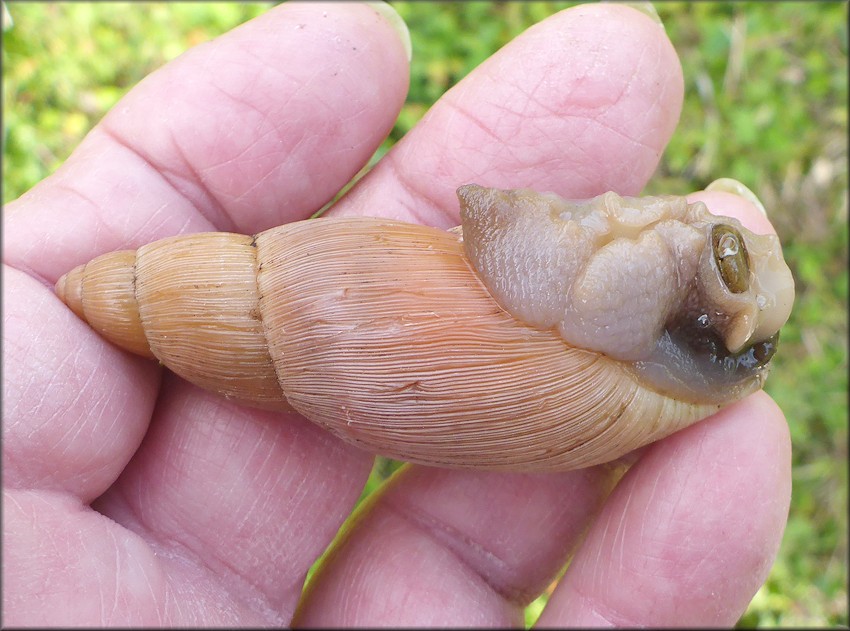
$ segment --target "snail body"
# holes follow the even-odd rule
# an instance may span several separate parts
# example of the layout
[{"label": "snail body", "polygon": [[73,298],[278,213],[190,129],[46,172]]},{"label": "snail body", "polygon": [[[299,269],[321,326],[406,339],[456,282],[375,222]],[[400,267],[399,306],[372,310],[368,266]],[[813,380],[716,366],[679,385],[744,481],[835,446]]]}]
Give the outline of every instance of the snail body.
[{"label": "snail body", "polygon": [[432,465],[500,470],[551,471],[579,468],[605,462],[683,428],[762,386],[780,329],[793,303],[793,283],[775,236],[753,235],[733,219],[713,217],[702,204],[675,197],[623,198],[611,193],[579,203],[527,190],[502,191],[470,185],[459,188],[463,229],[449,231],[377,218],[324,218],[290,223],[253,236],[208,232],[168,238],[132,251],[109,253],[69,272],[56,284],[59,297],[106,338],[130,352],[157,359],[180,376],[204,388],[259,407],[297,411],[347,441],[384,456]]}]

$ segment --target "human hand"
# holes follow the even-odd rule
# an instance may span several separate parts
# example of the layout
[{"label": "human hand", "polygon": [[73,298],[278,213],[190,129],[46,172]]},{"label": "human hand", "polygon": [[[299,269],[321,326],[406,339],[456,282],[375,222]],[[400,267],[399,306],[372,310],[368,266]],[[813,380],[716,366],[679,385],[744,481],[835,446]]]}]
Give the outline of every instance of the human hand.
[{"label": "human hand", "polygon": [[[371,8],[360,4],[287,4],[178,59],[143,82],[109,114],[58,172],[6,208],[5,221],[4,611],[6,624],[209,625],[521,625],[523,606],[545,589],[570,555],[574,559],[540,619],[541,625],[732,625],[764,580],[781,539],[790,493],[790,445],[783,415],[763,392],[642,451],[612,493],[623,467],[605,466],[553,475],[500,474],[407,467],[364,507],[301,601],[303,577],[356,503],[373,458],[336,440],[304,419],[238,407],[116,349],[80,321],[53,296],[52,285],[63,272],[103,252],[137,246],[174,233],[217,229],[249,233],[307,217],[324,204],[367,160],[390,129],[406,94],[408,63],[397,33]],[[683,87],[676,55],[660,26],[629,7],[593,4],[557,14],[523,34],[458,85],[329,214],[378,214],[446,227],[457,224],[455,188],[463,183],[551,190],[567,197],[588,197],[609,189],[635,195],[649,178],[678,119]],[[714,212],[733,215],[758,230],[766,221],[741,197],[716,192],[699,194]]]}]

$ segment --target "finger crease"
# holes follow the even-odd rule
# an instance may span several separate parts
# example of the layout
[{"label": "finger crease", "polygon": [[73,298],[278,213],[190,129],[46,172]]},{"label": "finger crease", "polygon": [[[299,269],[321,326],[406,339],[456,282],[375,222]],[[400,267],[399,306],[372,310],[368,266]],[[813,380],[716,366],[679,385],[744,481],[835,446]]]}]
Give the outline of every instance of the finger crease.
[{"label": "finger crease", "polygon": [[[508,562],[498,556],[455,528],[421,511],[416,510],[408,506],[397,506],[388,497],[384,504],[391,512],[399,517],[414,529],[423,534],[447,551],[462,565],[479,577],[488,587],[505,600],[514,604],[520,605],[528,598],[526,592],[511,585],[505,580],[495,580],[494,575],[510,573],[511,567]],[[484,565],[497,570],[491,574],[486,573]]]},{"label": "finger crease", "polygon": [[[99,128],[109,139],[135,156],[146,166],[155,173],[182,199],[188,202],[198,215],[204,218],[219,229],[232,231],[236,228],[221,204],[206,186],[192,163],[186,157],[179,143],[172,139],[173,154],[180,161],[182,169],[191,176],[181,177],[176,175],[174,170],[156,161],[124,139],[104,122]],[[181,182],[186,182],[197,191],[202,200],[198,202],[181,190]]]}]

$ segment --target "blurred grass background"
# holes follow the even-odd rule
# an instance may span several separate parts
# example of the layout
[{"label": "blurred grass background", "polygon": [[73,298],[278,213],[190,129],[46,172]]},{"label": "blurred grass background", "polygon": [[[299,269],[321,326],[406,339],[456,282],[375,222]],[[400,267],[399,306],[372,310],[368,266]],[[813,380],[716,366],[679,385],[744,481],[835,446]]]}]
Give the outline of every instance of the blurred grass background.
[{"label": "blurred grass background", "polygon": [[[739,178],[765,201],[797,283],[797,302],[766,387],[788,416],[794,445],[793,494],[788,525],[776,565],[738,626],[847,626],[848,533],[847,400],[848,199],[847,194],[847,7],[846,3],[665,2],[655,5],[684,66],[686,96],[680,126],[645,194],[684,193],[702,188],[718,176]],[[3,202],[14,199],[57,168],[94,124],[135,82],[190,47],[207,40],[265,11],[269,3],[8,3],[13,24],[3,23]],[[373,161],[414,125],[436,99],[493,52],[535,22],[576,3],[548,2],[393,2],[411,29],[414,54],[409,98],[392,133]],[[397,463],[378,459],[365,493],[371,492]],[[535,620],[545,601],[545,595],[528,608],[527,622]]]}]

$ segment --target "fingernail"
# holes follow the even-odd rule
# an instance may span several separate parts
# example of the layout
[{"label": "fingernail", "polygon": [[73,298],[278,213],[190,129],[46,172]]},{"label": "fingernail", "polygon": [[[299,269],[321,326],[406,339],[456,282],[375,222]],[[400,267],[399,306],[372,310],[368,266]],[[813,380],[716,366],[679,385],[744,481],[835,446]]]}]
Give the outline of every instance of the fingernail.
[{"label": "fingernail", "polygon": [[755,193],[739,181],[731,178],[720,178],[707,185],[704,190],[709,191],[718,191],[736,194],[753,203],[762,213],[766,218],[767,214],[766,209],[761,200],[757,197]]},{"label": "fingernail", "polygon": [[383,17],[392,26],[399,36],[406,52],[408,63],[412,58],[412,46],[410,33],[403,19],[395,9],[389,4],[381,0],[368,0],[364,3],[371,7]]},{"label": "fingernail", "polygon": [[663,22],[654,6],[651,2],[644,1],[642,2],[626,2],[618,3],[632,8],[646,15],[663,28],[664,28]]},{"label": "fingernail", "polygon": [[2,2],[2,8],[3,12],[2,21],[2,30],[5,31],[13,27],[14,26],[14,22],[10,13],[9,12],[5,2]]}]

